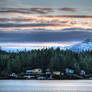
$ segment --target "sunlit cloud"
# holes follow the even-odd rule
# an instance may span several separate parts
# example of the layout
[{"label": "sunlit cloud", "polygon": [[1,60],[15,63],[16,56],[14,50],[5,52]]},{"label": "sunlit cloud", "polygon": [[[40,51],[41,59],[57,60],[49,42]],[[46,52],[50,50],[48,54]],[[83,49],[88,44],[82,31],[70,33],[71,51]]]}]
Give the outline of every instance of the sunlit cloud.
[{"label": "sunlit cloud", "polygon": [[59,11],[67,11],[72,12],[76,12],[78,10],[75,8],[60,8]]},{"label": "sunlit cloud", "polygon": [[62,17],[69,18],[92,18],[92,16],[90,15],[53,15],[55,16],[51,15],[48,15],[44,16],[41,17],[47,17],[52,18],[50,17],[54,18],[58,18]]},{"label": "sunlit cloud", "polygon": [[44,14],[49,12],[53,12],[55,10],[52,8],[32,8],[30,9],[32,12]]},{"label": "sunlit cloud", "polygon": [[2,50],[11,51],[12,52],[13,51],[17,52],[15,51],[22,51],[27,50],[25,51],[29,50],[27,51],[31,50],[36,49],[42,49],[51,48],[55,48],[60,47],[60,49],[67,49],[64,47],[68,47],[75,44],[79,43],[81,42],[74,42],[66,43],[68,42],[64,43],[56,43],[50,42],[46,43],[45,42],[41,43],[0,43],[0,46]]},{"label": "sunlit cloud", "polygon": [[12,17],[10,18],[5,17],[7,18],[2,17],[4,18],[0,18],[0,29],[4,28],[19,29],[47,29],[54,30],[58,30],[66,28],[75,28],[73,27],[78,28],[92,28],[92,16],[75,15],[70,15],[54,16],[44,16],[46,15],[42,16],[36,16],[30,15],[32,16],[23,16],[19,17],[19,16],[15,18]]},{"label": "sunlit cloud", "polygon": [[35,14],[33,13],[40,14],[47,14],[45,13],[53,12],[55,10],[52,8],[1,8],[0,11],[0,13],[7,14],[21,13],[22,14]]},{"label": "sunlit cloud", "polygon": [[33,47],[36,48],[34,47],[38,48],[36,47],[40,48],[38,47],[42,48],[46,48],[57,47],[61,47],[70,46],[81,42],[79,41],[75,41],[77,42],[69,42],[71,43],[64,42],[60,43],[62,42],[47,42],[49,43],[45,42],[41,43],[43,42],[38,43],[40,42],[34,43],[0,43],[0,46],[6,48],[13,47],[15,47],[18,48],[16,47],[21,48],[29,48]]}]

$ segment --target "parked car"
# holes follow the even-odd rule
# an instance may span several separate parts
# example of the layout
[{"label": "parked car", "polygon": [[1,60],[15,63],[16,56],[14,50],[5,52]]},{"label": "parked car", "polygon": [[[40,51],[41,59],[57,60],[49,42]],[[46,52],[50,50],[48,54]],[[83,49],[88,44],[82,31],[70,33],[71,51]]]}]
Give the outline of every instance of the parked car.
[{"label": "parked car", "polygon": [[92,80],[92,77],[87,78],[91,80]]},{"label": "parked car", "polygon": [[17,78],[19,76],[15,73],[13,73],[8,76],[12,78]]},{"label": "parked car", "polygon": [[34,79],[35,77],[36,76],[25,75],[24,78],[29,79]]},{"label": "parked car", "polygon": [[36,78],[39,80],[45,80],[46,78],[47,77],[40,76]]},{"label": "parked car", "polygon": [[90,75],[85,75],[86,79],[92,79],[92,74],[88,74]]}]

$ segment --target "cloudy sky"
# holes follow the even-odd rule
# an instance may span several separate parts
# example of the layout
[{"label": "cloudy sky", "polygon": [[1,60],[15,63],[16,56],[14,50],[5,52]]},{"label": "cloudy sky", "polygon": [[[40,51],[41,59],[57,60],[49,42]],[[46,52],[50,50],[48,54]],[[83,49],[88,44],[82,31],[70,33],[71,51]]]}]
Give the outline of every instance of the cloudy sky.
[{"label": "cloudy sky", "polygon": [[0,46],[3,48],[26,48],[36,48],[52,46],[68,46],[73,45],[86,39],[92,37],[92,0],[0,0]]}]

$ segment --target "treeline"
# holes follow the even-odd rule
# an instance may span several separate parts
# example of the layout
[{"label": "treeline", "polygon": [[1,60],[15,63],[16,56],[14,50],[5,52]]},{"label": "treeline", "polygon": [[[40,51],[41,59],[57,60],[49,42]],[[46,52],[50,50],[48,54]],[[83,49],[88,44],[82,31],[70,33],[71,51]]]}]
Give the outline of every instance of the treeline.
[{"label": "treeline", "polygon": [[69,68],[74,70],[77,75],[82,69],[86,71],[87,74],[92,74],[92,51],[88,52],[90,51],[80,53],[76,53],[69,50],[63,51],[65,50],[61,50],[58,48],[55,50],[52,48],[48,49],[44,49],[38,50],[25,51],[27,50],[20,52],[7,52],[0,50],[0,74],[9,73],[19,73],[24,72],[29,69],[40,68],[45,72],[46,69],[50,69],[53,73],[53,71],[58,71],[65,72],[65,68]]}]

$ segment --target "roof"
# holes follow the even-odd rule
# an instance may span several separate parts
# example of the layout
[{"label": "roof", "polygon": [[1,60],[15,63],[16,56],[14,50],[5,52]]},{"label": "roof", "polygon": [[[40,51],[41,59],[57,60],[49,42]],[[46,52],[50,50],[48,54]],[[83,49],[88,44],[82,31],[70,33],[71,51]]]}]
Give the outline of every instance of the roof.
[{"label": "roof", "polygon": [[33,72],[33,70],[26,70],[27,73],[29,73]]}]

